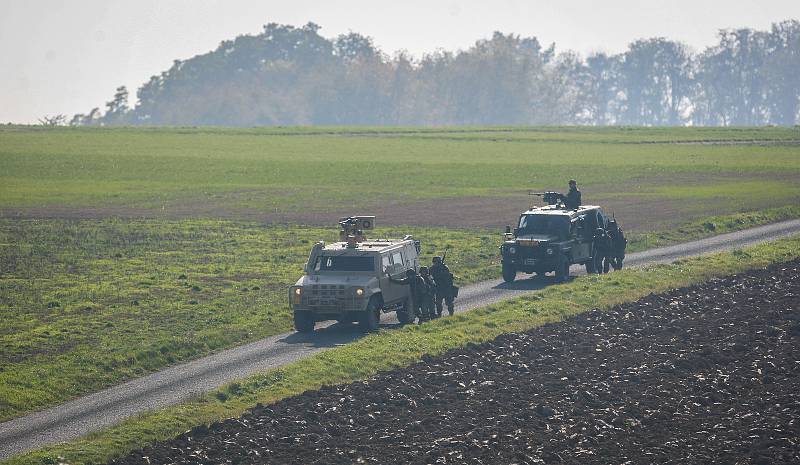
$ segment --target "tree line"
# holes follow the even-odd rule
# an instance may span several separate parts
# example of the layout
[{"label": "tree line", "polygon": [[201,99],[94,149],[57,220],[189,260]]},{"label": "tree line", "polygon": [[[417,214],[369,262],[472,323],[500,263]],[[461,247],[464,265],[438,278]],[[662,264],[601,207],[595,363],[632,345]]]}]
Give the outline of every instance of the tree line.
[{"label": "tree line", "polygon": [[403,52],[387,56],[367,37],[353,32],[330,39],[321,36],[317,24],[309,23],[301,27],[270,23],[258,35],[245,35],[221,43],[216,50],[185,60],[176,60],[170,69],[152,78],[136,91],[136,103],[130,106],[128,89],[120,86],[106,108],[72,116],[70,125],[209,125],[232,126],[317,125],[548,125],[552,124],[669,126],[792,125],[800,123],[800,21],[789,20],[773,24],[770,30],[735,29],[719,31],[717,44],[695,53],[685,44],[659,37],[634,41],[620,54],[595,53],[585,57],[571,51],[556,53],[555,45],[543,46],[537,38],[497,32],[463,51],[453,52],[440,50],[416,59]]}]

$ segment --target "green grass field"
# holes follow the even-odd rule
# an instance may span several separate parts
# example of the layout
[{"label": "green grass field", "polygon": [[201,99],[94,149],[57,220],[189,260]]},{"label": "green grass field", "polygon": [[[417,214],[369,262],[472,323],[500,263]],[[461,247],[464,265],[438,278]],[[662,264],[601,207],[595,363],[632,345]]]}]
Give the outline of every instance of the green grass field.
[{"label": "green grass field", "polygon": [[[501,205],[504,199],[516,199],[528,189],[563,189],[568,178],[577,178],[589,199],[611,201],[618,206],[633,198],[645,204],[637,209],[643,214],[655,205],[671,213],[699,214],[698,209],[714,209],[714,214],[788,204],[800,200],[800,128],[727,129],[533,128],[433,130],[281,129],[50,129],[15,127],[0,129],[0,209],[8,215],[91,217],[100,215],[245,218],[307,224],[316,212],[341,214],[391,204],[411,205],[420,201],[440,200],[423,208],[441,208],[443,215],[458,215],[447,209],[447,200],[466,197],[484,198]],[[389,218],[393,224],[416,224],[414,210],[402,209],[403,216]],[[503,224],[510,219],[502,215],[486,224]],[[457,220],[446,219],[447,226],[457,225]]]},{"label": "green grass field", "polygon": [[[195,128],[139,129],[0,127],[0,396],[0,420],[19,416],[169,365],[291,329],[285,288],[296,280],[313,241],[333,239],[337,231],[329,221],[341,214],[373,213],[372,208],[384,208],[378,224],[408,225],[379,228],[377,235],[415,234],[422,241],[425,260],[449,247],[448,260],[463,284],[499,275],[497,251],[500,229],[527,205],[526,189],[560,188],[570,176],[580,179],[586,196],[614,205],[624,227],[631,232],[631,251],[800,216],[800,129],[477,128],[430,130],[406,129],[294,128],[231,130]],[[487,211],[486,222],[474,219]]]}]

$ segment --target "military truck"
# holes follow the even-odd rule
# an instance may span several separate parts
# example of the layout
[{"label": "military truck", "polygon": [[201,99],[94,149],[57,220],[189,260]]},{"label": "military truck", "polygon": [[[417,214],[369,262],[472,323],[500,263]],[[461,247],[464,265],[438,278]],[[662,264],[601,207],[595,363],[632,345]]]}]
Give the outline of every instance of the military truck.
[{"label": "military truck", "polygon": [[602,256],[596,252],[595,235],[598,228],[607,228],[608,219],[600,206],[585,205],[573,210],[567,209],[563,204],[561,195],[554,192],[537,194],[544,197],[547,206],[532,207],[520,215],[516,227],[507,226],[500,249],[502,258],[502,273],[504,281],[510,283],[514,281],[518,272],[543,276],[549,272],[554,272],[557,281],[562,282],[568,279],[571,265],[576,264],[585,265],[587,273],[594,273],[602,269]]},{"label": "military truck", "polygon": [[409,286],[392,282],[389,277],[402,278],[409,269],[419,270],[419,259],[420,243],[408,235],[401,239],[389,239],[367,240],[365,231],[374,229],[375,216],[355,216],[340,219],[340,241],[329,244],[321,242],[314,245],[304,269],[304,274],[289,290],[289,303],[293,311],[295,329],[299,332],[312,332],[317,321],[334,320],[341,322],[357,322],[364,332],[377,330],[381,313],[395,312],[400,323],[409,323],[415,316]]}]

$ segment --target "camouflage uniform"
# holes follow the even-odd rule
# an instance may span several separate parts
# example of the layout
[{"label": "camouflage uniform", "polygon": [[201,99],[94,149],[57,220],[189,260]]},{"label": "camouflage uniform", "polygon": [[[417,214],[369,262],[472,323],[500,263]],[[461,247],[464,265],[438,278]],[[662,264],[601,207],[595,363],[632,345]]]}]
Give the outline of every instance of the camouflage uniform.
[{"label": "camouflage uniform", "polygon": [[420,274],[426,285],[424,294],[422,292],[421,312],[424,319],[433,319],[439,316],[435,310],[435,303],[434,301],[436,293],[437,285],[429,272],[428,267],[420,267]]},{"label": "camouflage uniform", "polygon": [[415,316],[419,317],[420,323],[426,319],[421,309],[427,294],[427,285],[424,279],[412,269],[406,271],[406,278],[395,278],[389,275],[389,280],[397,284],[406,285],[410,286],[412,303],[412,308]]},{"label": "camouflage uniform", "polygon": [[432,265],[430,269],[433,278],[437,285],[435,299],[436,312],[440,317],[443,311],[443,300],[446,304],[450,315],[454,315],[454,299],[453,276],[446,264],[442,263],[441,257],[434,257]]},{"label": "camouflage uniform", "polygon": [[566,196],[563,196],[564,204],[567,209],[572,210],[577,209],[581,204],[581,192],[576,188],[571,188]]},{"label": "camouflage uniform", "polygon": [[612,254],[612,245],[611,238],[603,228],[597,228],[595,236],[595,253],[600,255],[601,259],[599,263],[601,268],[594,271],[600,273],[608,273],[610,269]]},{"label": "camouflage uniform", "polygon": [[610,220],[608,228],[609,230],[609,235],[611,239],[611,264],[615,270],[620,270],[623,266],[623,261],[625,257],[625,252],[627,244],[627,240],[624,233],[615,220]]}]

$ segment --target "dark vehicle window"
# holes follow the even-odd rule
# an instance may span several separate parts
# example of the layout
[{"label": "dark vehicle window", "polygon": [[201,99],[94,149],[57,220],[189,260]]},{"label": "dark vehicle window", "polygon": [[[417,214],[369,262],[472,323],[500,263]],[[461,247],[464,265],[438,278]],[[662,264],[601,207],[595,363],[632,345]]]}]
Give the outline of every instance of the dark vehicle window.
[{"label": "dark vehicle window", "polygon": [[360,257],[356,256],[320,256],[317,260],[315,271],[347,271],[356,272],[361,271],[368,272],[374,270],[374,262],[373,257],[369,256]]},{"label": "dark vehicle window", "polygon": [[519,235],[530,234],[554,234],[563,237],[568,235],[570,223],[568,216],[542,215],[524,215],[520,217],[519,228]]}]

